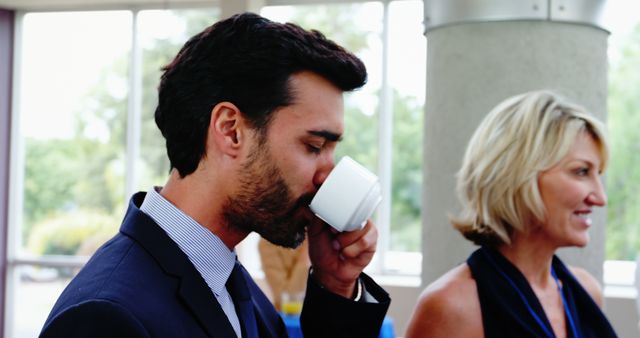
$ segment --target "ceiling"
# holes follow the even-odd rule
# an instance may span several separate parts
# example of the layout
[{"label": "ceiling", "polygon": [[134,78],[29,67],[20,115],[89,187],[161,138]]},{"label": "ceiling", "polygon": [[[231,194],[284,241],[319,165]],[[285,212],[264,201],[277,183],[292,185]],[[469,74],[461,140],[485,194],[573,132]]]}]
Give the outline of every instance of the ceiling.
[{"label": "ceiling", "polygon": [[76,9],[101,9],[124,8],[134,8],[138,7],[147,8],[153,7],[158,8],[194,6],[198,7],[217,4],[218,0],[0,0],[0,8],[15,10],[40,10],[44,11],[53,10]]}]

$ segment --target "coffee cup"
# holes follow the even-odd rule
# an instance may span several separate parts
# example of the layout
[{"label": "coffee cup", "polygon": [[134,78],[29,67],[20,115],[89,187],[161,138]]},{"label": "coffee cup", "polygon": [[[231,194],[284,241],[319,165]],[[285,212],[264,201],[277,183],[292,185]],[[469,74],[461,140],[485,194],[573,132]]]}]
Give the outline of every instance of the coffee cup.
[{"label": "coffee cup", "polygon": [[310,204],[310,208],[315,215],[339,231],[352,231],[362,229],[382,199],[380,185],[378,177],[356,161],[346,155],[337,164],[320,187]]}]

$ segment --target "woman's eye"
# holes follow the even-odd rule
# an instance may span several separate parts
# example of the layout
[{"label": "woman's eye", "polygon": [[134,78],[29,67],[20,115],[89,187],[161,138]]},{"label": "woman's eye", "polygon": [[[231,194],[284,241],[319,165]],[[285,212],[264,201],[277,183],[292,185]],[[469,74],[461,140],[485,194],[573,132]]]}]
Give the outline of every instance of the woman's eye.
[{"label": "woman's eye", "polygon": [[582,176],[587,176],[589,173],[589,168],[585,167],[581,167],[583,168],[579,168],[575,171],[577,175]]}]

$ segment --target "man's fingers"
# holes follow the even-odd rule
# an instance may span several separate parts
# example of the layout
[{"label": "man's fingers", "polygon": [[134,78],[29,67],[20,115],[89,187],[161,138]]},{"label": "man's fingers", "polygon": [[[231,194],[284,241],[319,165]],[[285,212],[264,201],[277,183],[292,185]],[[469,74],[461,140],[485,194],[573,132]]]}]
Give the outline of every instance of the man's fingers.
[{"label": "man's fingers", "polygon": [[364,237],[348,246],[342,248],[340,252],[344,257],[349,258],[354,258],[359,257],[363,254],[370,253],[372,256],[375,251],[376,245],[376,241],[368,237],[372,236],[364,236]]},{"label": "man's fingers", "polygon": [[378,235],[377,230],[369,220],[363,229],[349,233],[343,233],[337,236],[336,240],[340,245],[342,255],[347,258],[354,258],[359,256],[364,253],[371,253],[375,252]]},{"label": "man's fingers", "polygon": [[364,237],[373,236],[370,240],[377,241],[377,230],[373,223],[369,220],[362,229],[348,232],[339,233],[336,237],[342,247],[346,247],[351,245],[359,241]]}]

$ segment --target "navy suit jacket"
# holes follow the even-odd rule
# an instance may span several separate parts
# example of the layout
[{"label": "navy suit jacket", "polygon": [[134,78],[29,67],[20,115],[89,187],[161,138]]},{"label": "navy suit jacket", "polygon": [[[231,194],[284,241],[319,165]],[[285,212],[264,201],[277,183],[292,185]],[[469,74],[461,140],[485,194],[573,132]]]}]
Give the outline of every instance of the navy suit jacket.
[{"label": "navy suit jacket", "polygon": [[[99,249],[62,293],[46,321],[40,336],[47,337],[237,337],[225,314],[206,283],[186,256],[159,226],[149,217],[138,209],[146,194],[140,193],[133,196],[119,233]],[[378,300],[377,304],[353,302],[325,290],[309,279],[301,323],[305,337],[377,337],[380,328],[390,301],[387,293],[363,273],[366,289]],[[241,317],[244,338],[259,337],[287,337],[285,326],[272,304],[251,278],[247,272],[242,268],[256,320],[257,332],[247,334]]]}]

